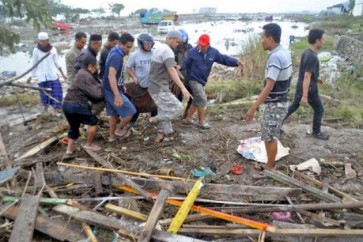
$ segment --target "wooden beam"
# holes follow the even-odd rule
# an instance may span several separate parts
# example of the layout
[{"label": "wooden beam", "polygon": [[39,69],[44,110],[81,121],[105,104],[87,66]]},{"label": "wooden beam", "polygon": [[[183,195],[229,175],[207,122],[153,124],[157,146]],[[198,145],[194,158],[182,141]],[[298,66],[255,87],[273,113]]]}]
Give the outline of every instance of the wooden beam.
[{"label": "wooden beam", "polygon": [[154,229],[162,213],[166,203],[166,199],[170,196],[170,192],[167,190],[162,189],[160,192],[148,217],[147,221],[142,230],[139,237],[138,242],[149,242],[151,238],[154,231]]},{"label": "wooden beam", "polygon": [[[118,178],[124,182],[128,185],[132,187],[140,193],[144,198],[148,200],[152,200],[151,196],[138,185],[124,175],[120,173],[116,173],[117,178]],[[103,166],[110,169],[115,169],[109,162],[105,160],[94,152],[88,149],[84,149],[92,158]]]},{"label": "wooden beam", "polygon": [[310,195],[318,198],[325,201],[330,202],[341,202],[341,199],[333,195],[322,191],[305,183],[295,179],[281,172],[277,171],[273,169],[266,169],[262,172],[266,175],[273,179],[278,181],[289,185],[293,185],[300,188],[304,191]]},{"label": "wooden beam", "polygon": [[[185,218],[184,223],[193,222],[194,222],[210,218],[214,218],[212,216],[204,214],[197,213],[195,214],[191,214],[189,215]],[[173,218],[166,218],[168,219],[159,220],[158,224],[159,223],[162,226],[167,226],[172,222]]]},{"label": "wooden beam", "polygon": [[[106,216],[98,213],[94,211],[85,211],[65,205],[58,205],[52,209],[57,212],[71,217],[77,220],[100,227],[115,231],[121,231],[123,236],[131,237],[136,238],[140,230],[134,223],[123,221],[119,219],[111,217]],[[164,242],[176,242],[174,241],[183,242],[204,242],[201,240],[195,239],[180,235],[171,234],[166,232],[155,230],[152,236],[153,240]]]},{"label": "wooden beam", "polygon": [[30,242],[32,241],[35,224],[40,196],[31,196],[27,197],[23,197],[21,201],[19,211],[15,221],[9,241],[10,242],[20,242],[18,241],[26,242]]},{"label": "wooden beam", "polygon": [[[81,228],[76,224],[71,223],[73,222],[67,221],[67,222],[60,218],[56,219],[51,219],[43,215],[38,214],[35,221],[35,229],[51,237],[60,241],[77,241],[81,240],[86,239],[86,236],[81,232]],[[17,218],[19,211],[19,207],[13,207],[4,212],[2,216],[12,220],[14,220]],[[4,205],[0,205],[0,211],[7,207]]]},{"label": "wooden beam", "polygon": [[120,215],[126,216],[140,221],[147,221],[148,216],[138,212],[128,209],[114,205],[110,203],[109,203],[104,207],[108,210],[116,213]]}]

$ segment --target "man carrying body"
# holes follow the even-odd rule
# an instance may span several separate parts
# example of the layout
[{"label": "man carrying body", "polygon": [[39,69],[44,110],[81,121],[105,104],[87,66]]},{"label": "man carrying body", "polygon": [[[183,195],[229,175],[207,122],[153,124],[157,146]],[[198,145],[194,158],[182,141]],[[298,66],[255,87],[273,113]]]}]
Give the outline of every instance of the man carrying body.
[{"label": "man carrying body", "polygon": [[114,32],[112,32],[108,35],[108,39],[107,41],[103,47],[101,51],[100,58],[99,62],[100,68],[99,76],[102,81],[103,77],[105,70],[106,58],[107,60],[108,55],[112,48],[118,44],[119,42],[120,37],[118,33]]},{"label": "man carrying body", "polygon": [[76,59],[81,53],[83,49],[86,44],[87,38],[86,34],[83,32],[77,32],[75,36],[75,40],[74,44],[67,53],[65,59],[66,63],[67,75],[69,84],[72,84],[75,79],[76,72],[74,68],[76,60]]}]

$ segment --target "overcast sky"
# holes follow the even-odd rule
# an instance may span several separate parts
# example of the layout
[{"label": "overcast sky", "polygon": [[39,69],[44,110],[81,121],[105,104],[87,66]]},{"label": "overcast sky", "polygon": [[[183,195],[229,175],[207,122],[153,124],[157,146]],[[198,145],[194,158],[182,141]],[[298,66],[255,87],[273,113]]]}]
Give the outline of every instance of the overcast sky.
[{"label": "overcast sky", "polygon": [[91,0],[61,0],[63,3],[72,7],[78,7],[92,9],[101,7],[108,8],[108,3],[121,3],[126,7],[121,13],[121,15],[128,15],[129,13],[141,8],[149,9],[153,7],[175,11],[180,14],[197,12],[200,7],[212,7],[217,8],[217,13],[249,13],[264,12],[275,13],[297,11],[314,11],[319,12],[322,10],[326,10],[326,7],[347,1],[345,0],[242,0],[166,0]]}]

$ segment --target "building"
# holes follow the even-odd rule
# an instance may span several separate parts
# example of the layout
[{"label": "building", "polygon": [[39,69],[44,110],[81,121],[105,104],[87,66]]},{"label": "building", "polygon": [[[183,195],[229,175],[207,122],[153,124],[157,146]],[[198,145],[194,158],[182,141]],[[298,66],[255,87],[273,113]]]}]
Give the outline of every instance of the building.
[{"label": "building", "polygon": [[355,0],[355,6],[353,10],[353,15],[356,16],[363,16],[363,0]]},{"label": "building", "polygon": [[327,8],[327,15],[329,16],[340,15],[349,13],[350,9],[349,8],[349,2],[350,1],[334,5]]}]

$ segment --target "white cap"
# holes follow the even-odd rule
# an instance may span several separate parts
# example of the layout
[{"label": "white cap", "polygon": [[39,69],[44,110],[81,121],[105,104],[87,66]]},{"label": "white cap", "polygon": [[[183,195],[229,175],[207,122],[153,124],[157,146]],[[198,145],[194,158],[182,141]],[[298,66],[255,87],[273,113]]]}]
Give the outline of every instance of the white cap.
[{"label": "white cap", "polygon": [[39,32],[38,35],[38,40],[48,40],[49,38],[48,34],[45,32]]}]

